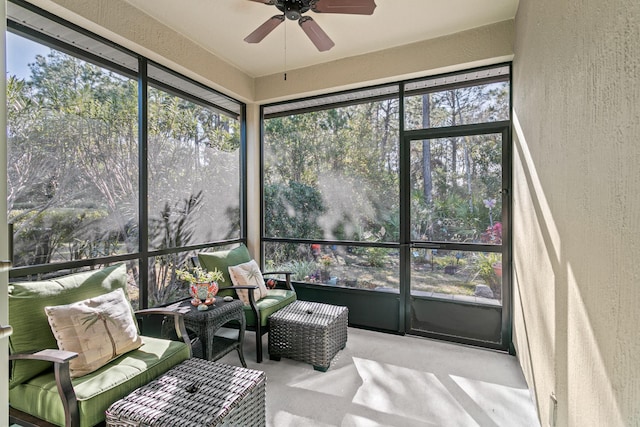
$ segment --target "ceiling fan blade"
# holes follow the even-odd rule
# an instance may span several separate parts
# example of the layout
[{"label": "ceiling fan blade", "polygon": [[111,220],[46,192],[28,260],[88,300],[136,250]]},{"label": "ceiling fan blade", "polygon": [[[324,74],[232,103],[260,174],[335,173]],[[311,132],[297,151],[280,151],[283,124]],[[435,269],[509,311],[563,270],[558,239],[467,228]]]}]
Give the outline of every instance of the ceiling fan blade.
[{"label": "ceiling fan blade", "polygon": [[251,1],[258,2],[269,5],[274,5],[276,4],[276,0],[249,0]]},{"label": "ceiling fan blade", "polygon": [[319,51],[325,51],[331,49],[335,44],[329,37],[312,18],[307,16],[304,16],[298,21],[303,30]]},{"label": "ceiling fan blade", "polygon": [[376,7],[374,0],[318,0],[315,2],[311,1],[311,8],[314,12],[323,13],[359,14],[366,15],[372,15]]},{"label": "ceiling fan blade", "polygon": [[245,42],[252,43],[258,43],[261,41],[280,24],[285,21],[283,20],[285,19],[284,15],[275,15],[269,19],[261,25],[244,39]]}]

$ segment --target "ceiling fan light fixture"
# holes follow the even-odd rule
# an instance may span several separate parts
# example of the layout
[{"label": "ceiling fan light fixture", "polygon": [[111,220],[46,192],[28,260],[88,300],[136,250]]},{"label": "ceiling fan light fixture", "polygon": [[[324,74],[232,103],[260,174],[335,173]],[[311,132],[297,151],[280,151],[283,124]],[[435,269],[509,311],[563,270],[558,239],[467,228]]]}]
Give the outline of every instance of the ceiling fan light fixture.
[{"label": "ceiling fan light fixture", "polygon": [[299,20],[302,16],[298,8],[296,7],[287,7],[285,11],[285,15],[288,19],[293,20]]}]

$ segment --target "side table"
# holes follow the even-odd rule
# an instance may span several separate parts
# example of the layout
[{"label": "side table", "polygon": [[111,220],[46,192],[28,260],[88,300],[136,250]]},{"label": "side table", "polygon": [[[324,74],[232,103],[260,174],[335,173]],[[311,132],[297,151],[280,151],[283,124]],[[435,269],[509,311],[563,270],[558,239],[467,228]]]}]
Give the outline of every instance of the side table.
[{"label": "side table", "polygon": [[[203,358],[212,361],[217,360],[233,350],[237,351],[243,367],[247,367],[243,352],[243,345],[246,322],[243,308],[244,304],[239,300],[235,299],[229,302],[224,301],[221,297],[216,297],[215,302],[205,311],[199,311],[188,299],[166,306],[169,309],[184,313],[184,322],[186,327],[195,333],[203,344]],[[240,325],[237,339],[215,336],[218,330],[230,321],[238,321]]]},{"label": "side table", "polygon": [[285,357],[305,362],[312,364],[315,370],[326,372],[330,365],[331,361],[338,351],[345,348],[347,340],[348,316],[348,308],[344,306],[339,306],[315,302],[297,300],[276,312],[269,317],[269,330],[268,343],[270,359],[275,360]]}]

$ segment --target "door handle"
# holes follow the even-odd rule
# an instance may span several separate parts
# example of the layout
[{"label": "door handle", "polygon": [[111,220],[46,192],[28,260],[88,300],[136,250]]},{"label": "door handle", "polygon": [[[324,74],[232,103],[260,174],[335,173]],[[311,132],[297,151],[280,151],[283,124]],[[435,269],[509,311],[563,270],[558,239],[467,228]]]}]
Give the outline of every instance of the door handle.
[{"label": "door handle", "polygon": [[13,331],[12,327],[9,325],[5,325],[7,326],[0,325],[0,339],[7,337],[11,335]]},{"label": "door handle", "polygon": [[7,270],[12,267],[12,262],[7,260],[0,260],[0,272],[3,272]]}]

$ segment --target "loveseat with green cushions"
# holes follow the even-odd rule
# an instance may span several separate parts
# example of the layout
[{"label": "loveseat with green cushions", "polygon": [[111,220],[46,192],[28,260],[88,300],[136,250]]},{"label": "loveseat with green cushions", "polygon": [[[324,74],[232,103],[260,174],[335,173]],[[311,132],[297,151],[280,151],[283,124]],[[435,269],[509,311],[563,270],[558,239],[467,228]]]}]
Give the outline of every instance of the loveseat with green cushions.
[{"label": "loveseat with green cushions", "polygon": [[[127,274],[125,263],[100,269],[68,275],[49,280],[13,283],[9,285],[9,320],[14,332],[9,338],[10,356],[9,400],[11,421],[20,424],[32,416],[58,426],[88,427],[103,422],[109,405],[159,376],[174,366],[191,357],[191,347],[181,314],[161,309],[133,311],[126,295]],[[162,320],[173,319],[178,340],[164,339],[145,335],[137,328],[146,324],[151,315],[160,315]],[[59,349],[61,344],[65,349],[71,346],[87,346],[88,350],[79,355],[75,352]],[[96,369],[89,373],[82,370],[91,364],[72,365],[81,360],[94,363],[88,370]],[[95,368],[104,358],[109,359],[102,367]],[[119,350],[137,347],[117,356]],[[68,338],[69,331],[75,331],[75,337]],[[91,314],[80,318],[82,310]],[[141,324],[137,319],[148,319]]]},{"label": "loveseat with green cushions", "polygon": [[256,341],[257,362],[261,363],[263,358],[262,341],[262,335],[267,332],[269,327],[268,318],[272,314],[296,300],[297,296],[291,283],[290,272],[279,271],[262,273],[257,270],[256,274],[262,282],[262,275],[285,275],[284,288],[266,289],[261,298],[257,299],[252,291],[258,286],[235,286],[231,279],[229,267],[236,267],[253,261],[246,246],[243,244],[231,250],[199,253],[194,263],[198,263],[203,268],[210,271],[217,269],[224,275],[224,281],[219,286],[219,296],[225,296],[242,297],[238,294],[244,290],[247,296],[244,300],[245,304],[244,309],[247,330],[255,331]]}]

